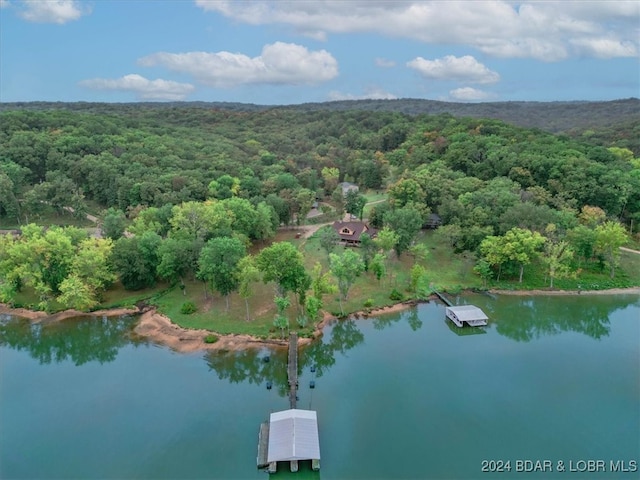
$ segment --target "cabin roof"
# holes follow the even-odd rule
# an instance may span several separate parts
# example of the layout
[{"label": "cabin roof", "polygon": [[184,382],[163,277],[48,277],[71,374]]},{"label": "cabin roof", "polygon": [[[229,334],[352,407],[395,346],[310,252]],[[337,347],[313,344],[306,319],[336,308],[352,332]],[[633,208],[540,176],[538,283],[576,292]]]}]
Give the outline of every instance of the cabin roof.
[{"label": "cabin roof", "polygon": [[[353,241],[359,241],[362,234],[365,233],[369,234],[372,238],[376,236],[377,230],[370,227],[366,222],[356,221],[335,221],[332,226],[342,240]],[[341,232],[346,228],[352,233],[350,234]]]},{"label": "cabin roof", "polygon": [[270,420],[268,450],[268,462],[299,460],[320,460],[319,440],[316,411],[291,409],[286,411],[275,412],[270,415]]}]

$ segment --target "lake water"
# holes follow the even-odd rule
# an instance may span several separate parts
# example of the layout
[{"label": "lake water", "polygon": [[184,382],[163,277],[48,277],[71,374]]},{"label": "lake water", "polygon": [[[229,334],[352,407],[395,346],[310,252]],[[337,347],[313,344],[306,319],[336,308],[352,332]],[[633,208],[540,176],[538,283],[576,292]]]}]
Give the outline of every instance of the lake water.
[{"label": "lake water", "polygon": [[[372,479],[415,478],[589,478],[637,478],[640,455],[640,298],[636,295],[555,297],[526,297],[466,295],[455,300],[480,306],[491,318],[488,327],[459,329],[445,320],[443,305],[431,302],[399,314],[337,323],[326,329],[323,339],[301,350],[299,408],[317,410],[322,458],[320,472],[311,472],[306,465],[295,475],[283,463],[274,478]],[[267,474],[255,468],[258,426],[274,411],[288,409],[285,351],[252,350],[243,352],[179,354],[136,338],[130,333],[136,319],[75,319],[54,324],[30,326],[26,321],[4,317],[0,323],[0,478],[194,478],[265,479]],[[483,463],[490,470],[510,461],[508,473],[482,472]],[[548,472],[521,472],[537,465]]]}]

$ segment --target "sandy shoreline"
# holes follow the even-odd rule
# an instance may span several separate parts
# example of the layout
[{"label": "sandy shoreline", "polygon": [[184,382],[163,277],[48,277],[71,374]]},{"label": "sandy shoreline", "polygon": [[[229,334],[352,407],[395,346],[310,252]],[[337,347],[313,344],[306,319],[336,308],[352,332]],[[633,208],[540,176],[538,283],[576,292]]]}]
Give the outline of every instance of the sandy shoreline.
[{"label": "sandy shoreline", "polygon": [[[221,335],[208,330],[187,329],[179,326],[153,308],[142,311],[137,308],[120,308],[87,313],[74,310],[68,310],[54,314],[20,308],[12,308],[0,303],[0,313],[26,318],[35,323],[58,321],[78,316],[90,316],[99,317],[132,314],[142,314],[134,330],[135,334],[155,343],[168,347],[180,353],[189,353],[199,351],[233,351],[254,348],[272,347],[285,348],[288,344],[288,340],[266,340],[244,334]],[[546,290],[521,290],[517,291],[489,290],[491,294],[504,295],[533,296],[544,295],[595,295],[640,294],[640,287],[622,289],[577,291]],[[408,301],[385,307],[352,313],[349,317],[362,318],[402,311],[420,303],[416,301]],[[298,345],[304,345],[321,336],[325,327],[339,320],[327,312],[317,325],[312,338],[299,338]],[[213,334],[219,338],[215,343],[205,343],[205,337]]]}]

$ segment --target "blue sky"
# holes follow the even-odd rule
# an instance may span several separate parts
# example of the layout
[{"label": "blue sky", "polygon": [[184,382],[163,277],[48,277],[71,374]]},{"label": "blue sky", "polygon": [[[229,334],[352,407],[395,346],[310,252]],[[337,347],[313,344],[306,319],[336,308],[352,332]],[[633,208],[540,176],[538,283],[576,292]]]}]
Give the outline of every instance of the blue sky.
[{"label": "blue sky", "polygon": [[0,101],[72,101],[117,102],[182,100],[189,101],[222,101],[264,104],[291,104],[365,98],[383,99],[416,98],[450,101],[522,101],[607,100],[640,96],[640,1],[600,1],[349,1],[89,0],[0,0]]}]

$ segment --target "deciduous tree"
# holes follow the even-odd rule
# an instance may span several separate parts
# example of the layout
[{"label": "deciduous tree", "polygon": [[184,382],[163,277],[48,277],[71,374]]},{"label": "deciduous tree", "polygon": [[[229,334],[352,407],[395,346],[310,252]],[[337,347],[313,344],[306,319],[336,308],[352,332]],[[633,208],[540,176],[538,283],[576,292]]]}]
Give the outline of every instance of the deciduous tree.
[{"label": "deciduous tree", "polygon": [[229,296],[232,292],[237,290],[239,285],[238,266],[239,262],[246,254],[246,249],[243,243],[235,237],[220,237],[209,240],[202,250],[198,262],[199,265],[198,276],[210,282],[214,289],[218,291],[221,295],[225,297],[227,311],[229,308]]},{"label": "deciduous tree", "polygon": [[330,265],[331,271],[338,281],[338,289],[340,293],[340,305],[343,315],[344,311],[342,304],[342,300],[346,300],[351,286],[364,270],[364,263],[360,255],[349,249],[339,255],[332,253],[330,255]]}]

